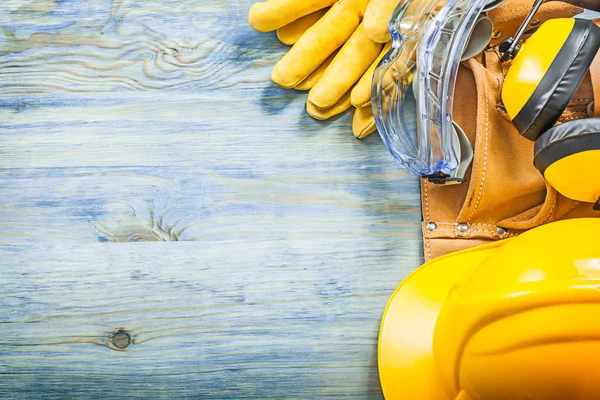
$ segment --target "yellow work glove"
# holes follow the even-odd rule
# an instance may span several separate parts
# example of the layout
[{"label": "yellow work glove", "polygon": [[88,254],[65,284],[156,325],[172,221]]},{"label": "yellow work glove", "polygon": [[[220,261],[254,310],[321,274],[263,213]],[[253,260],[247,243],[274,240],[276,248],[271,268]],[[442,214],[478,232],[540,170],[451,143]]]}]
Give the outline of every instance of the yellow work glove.
[{"label": "yellow work glove", "polygon": [[352,126],[353,133],[356,138],[361,139],[367,136],[376,130],[372,109],[371,100],[371,89],[373,74],[377,65],[381,59],[389,50],[392,42],[388,42],[384,47],[380,54],[371,65],[353,89],[350,96],[351,104],[356,108],[355,111]]},{"label": "yellow work glove", "polygon": [[327,7],[302,17],[278,29],[277,32],[278,39],[283,43],[287,45],[292,45],[296,43],[300,37],[326,13],[330,9]]},{"label": "yellow work glove", "polygon": [[[311,0],[304,2],[293,0],[269,0],[252,5],[248,18],[250,26],[260,31],[277,30],[277,35],[282,44],[293,45],[290,51],[275,65],[271,74],[271,79],[280,86],[300,90],[309,90],[306,107],[308,114],[317,119],[326,119],[343,112],[352,106],[356,108],[352,125],[354,136],[358,138],[365,137],[376,130],[371,107],[370,96],[373,71],[381,58],[390,48],[390,42],[384,47],[382,43],[390,40],[388,33],[386,38],[377,37],[378,41],[370,40],[367,28],[367,20],[362,17],[371,14],[371,32],[373,25],[372,21],[378,20],[382,31],[387,32],[388,24],[381,16],[381,7],[390,5],[380,0]],[[395,0],[389,12],[390,16],[398,0]],[[378,2],[375,7],[371,6],[374,1]]]},{"label": "yellow work glove", "polygon": [[338,0],[269,0],[267,1],[254,3],[249,10],[248,19],[249,23],[254,29],[262,32],[266,32],[276,30],[316,11],[321,10],[334,4]]},{"label": "yellow work glove", "polygon": [[248,18],[251,26],[260,31],[277,30],[278,38],[285,44],[293,45],[289,52],[274,66],[271,77],[274,82],[285,88],[295,88],[299,90],[310,90],[307,102],[307,112],[316,119],[327,119],[342,112],[351,107],[350,98],[350,90],[358,82],[381,51],[383,45],[369,40],[366,36],[361,22],[369,0],[340,0],[334,2],[330,0],[312,0],[305,2],[286,0],[268,0],[261,3],[256,3],[251,7]]},{"label": "yellow work glove", "polygon": [[[359,24],[351,36],[343,46],[308,93],[307,110],[313,116],[318,115],[314,110],[328,110],[340,105],[350,107],[350,92],[353,87],[361,78],[379,55],[383,46],[379,43],[374,42],[366,37],[363,24]],[[310,28],[300,39],[288,54],[301,42],[310,31]]]},{"label": "yellow work glove", "polygon": [[[372,110],[371,97],[371,90],[374,71],[382,57],[391,49],[392,42],[388,41],[381,52],[380,56],[376,59],[360,80],[352,90],[351,95],[351,103],[356,109],[354,115],[352,127],[354,136],[359,139],[364,138],[376,130],[376,126]],[[404,78],[409,80],[408,84],[412,81],[414,72],[413,68],[415,63],[415,55],[407,51],[403,57],[395,61],[397,65],[405,66],[409,71]],[[394,69],[389,69],[384,78],[383,86],[387,91],[395,82]],[[415,46],[415,42],[407,45],[409,50]]]},{"label": "yellow work glove", "polygon": [[391,16],[395,8],[399,3],[401,1],[407,1],[405,0],[371,0],[366,9],[364,20],[365,30],[367,37],[376,42],[385,43],[391,39],[388,27]]}]

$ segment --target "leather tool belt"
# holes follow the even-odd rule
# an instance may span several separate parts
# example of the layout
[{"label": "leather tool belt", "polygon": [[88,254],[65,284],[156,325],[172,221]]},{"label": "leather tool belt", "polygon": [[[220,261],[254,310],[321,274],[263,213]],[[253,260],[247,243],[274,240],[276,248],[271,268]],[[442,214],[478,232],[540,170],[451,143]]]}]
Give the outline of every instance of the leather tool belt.
[{"label": "leather tool belt", "polygon": [[[476,58],[463,62],[458,74],[454,112],[454,118],[466,133],[474,149],[474,159],[463,184],[439,186],[422,178],[421,186],[424,250],[425,261],[445,254],[492,241],[514,236],[534,227],[557,220],[584,217],[600,217],[600,211],[594,211],[590,203],[581,203],[564,197],[548,184],[533,164],[534,143],[519,134],[505,111],[500,95],[505,74],[511,62],[501,63],[497,45],[504,39],[513,35],[531,8],[532,0],[510,0],[488,14],[494,22],[494,37],[489,48]],[[598,56],[558,123],[595,116],[600,118],[600,56]],[[531,24],[535,27],[549,19],[571,17],[584,10],[562,2],[550,2],[541,7]]]}]

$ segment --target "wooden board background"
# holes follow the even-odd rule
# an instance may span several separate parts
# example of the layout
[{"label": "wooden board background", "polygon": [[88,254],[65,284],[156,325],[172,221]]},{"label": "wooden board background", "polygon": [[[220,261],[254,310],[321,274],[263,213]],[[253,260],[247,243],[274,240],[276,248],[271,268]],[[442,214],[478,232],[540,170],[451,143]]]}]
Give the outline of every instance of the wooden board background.
[{"label": "wooden board background", "polygon": [[[276,87],[269,81],[270,68],[286,51],[273,34],[257,34],[245,23],[250,1],[214,0],[2,0],[0,8],[0,398],[380,398],[376,366],[376,344],[379,321],[389,295],[404,276],[421,262],[418,182],[395,166],[376,134],[361,142],[352,138],[350,114],[323,123],[310,119],[304,112],[305,94]],[[109,337],[120,328],[130,333],[134,341],[124,352],[114,348]]]},{"label": "wooden board background", "polygon": [[[403,277],[421,263],[418,181],[396,167],[375,134],[360,143],[351,136],[349,114],[322,123],[305,116],[303,93],[280,89],[269,81],[270,68],[287,50],[273,35],[256,33],[245,24],[250,0],[2,0],[0,8],[0,398],[88,398],[381,398],[376,362],[376,345],[379,321],[388,296]],[[112,344],[111,335],[120,330],[128,332],[134,342],[122,352]]]}]

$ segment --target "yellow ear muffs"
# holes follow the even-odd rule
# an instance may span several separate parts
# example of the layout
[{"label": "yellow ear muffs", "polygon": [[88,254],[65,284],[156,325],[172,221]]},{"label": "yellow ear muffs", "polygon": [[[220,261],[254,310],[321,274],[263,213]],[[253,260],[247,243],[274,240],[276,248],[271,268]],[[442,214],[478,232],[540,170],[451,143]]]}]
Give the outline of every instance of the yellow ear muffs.
[{"label": "yellow ear muffs", "polygon": [[502,91],[502,99],[512,121],[522,135],[532,140],[536,140],[541,133],[551,128],[557,121],[566,108],[589,68],[600,46],[600,28],[591,21],[569,18],[549,19],[522,45],[507,74]]},{"label": "yellow ear muffs", "polygon": [[600,209],[600,118],[592,118],[568,122],[554,127],[543,134],[537,139],[534,149],[534,165],[544,176],[547,181],[559,192],[565,196],[575,200],[586,202],[595,203],[594,209]]}]

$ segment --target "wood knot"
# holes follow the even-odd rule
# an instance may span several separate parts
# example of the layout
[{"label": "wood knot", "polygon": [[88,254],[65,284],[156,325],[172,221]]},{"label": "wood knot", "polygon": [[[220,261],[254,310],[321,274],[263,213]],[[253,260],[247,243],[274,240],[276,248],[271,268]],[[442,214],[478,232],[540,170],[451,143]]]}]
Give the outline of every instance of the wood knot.
[{"label": "wood knot", "polygon": [[116,350],[123,350],[127,348],[132,342],[132,337],[130,333],[122,329],[120,329],[111,334],[109,338],[109,347],[110,347]]}]

